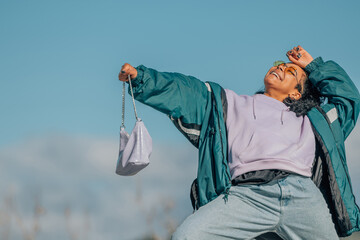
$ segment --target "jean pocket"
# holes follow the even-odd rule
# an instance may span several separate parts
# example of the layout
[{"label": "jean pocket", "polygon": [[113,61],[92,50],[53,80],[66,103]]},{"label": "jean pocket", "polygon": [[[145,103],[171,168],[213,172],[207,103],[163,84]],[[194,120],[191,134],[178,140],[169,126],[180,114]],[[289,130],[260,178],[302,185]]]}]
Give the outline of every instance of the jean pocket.
[{"label": "jean pocket", "polygon": [[317,188],[313,181],[309,178],[304,177],[304,178],[297,179],[298,184],[302,191],[313,191],[315,187],[316,188]]},{"label": "jean pocket", "polygon": [[302,192],[303,190],[303,193],[306,189],[305,185],[301,179],[298,179],[297,181],[298,185]]}]

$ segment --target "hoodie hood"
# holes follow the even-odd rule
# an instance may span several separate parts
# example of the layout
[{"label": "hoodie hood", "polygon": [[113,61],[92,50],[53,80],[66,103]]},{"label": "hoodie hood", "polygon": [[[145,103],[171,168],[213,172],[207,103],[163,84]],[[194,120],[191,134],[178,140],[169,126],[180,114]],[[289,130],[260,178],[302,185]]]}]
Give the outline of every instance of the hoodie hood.
[{"label": "hoodie hood", "polygon": [[271,97],[267,96],[263,94],[257,94],[253,96],[252,107],[253,117],[255,121],[256,119],[256,102],[259,102],[259,104],[264,104],[268,106],[270,108],[275,108],[275,109],[274,113],[278,111],[275,110],[280,110],[281,112],[279,118],[280,121],[283,126],[284,122],[284,112],[288,112],[290,111],[288,106],[287,106],[282,102],[278,100]]}]

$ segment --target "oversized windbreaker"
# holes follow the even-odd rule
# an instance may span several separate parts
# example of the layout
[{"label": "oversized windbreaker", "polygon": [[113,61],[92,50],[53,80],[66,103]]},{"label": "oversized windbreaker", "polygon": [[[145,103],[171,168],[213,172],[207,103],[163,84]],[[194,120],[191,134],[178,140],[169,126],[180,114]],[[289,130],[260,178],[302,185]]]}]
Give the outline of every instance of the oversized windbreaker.
[{"label": "oversized windbreaker", "polygon": [[[231,185],[231,180],[227,157],[226,117],[227,105],[225,92],[218,84],[210,82],[205,83],[193,77],[177,73],[158,72],[152,69],[141,66],[137,67],[138,75],[133,81],[134,95],[137,100],[154,108],[168,115],[175,125],[198,150],[198,169],[197,178],[192,188],[192,199],[197,209],[222,194],[227,192]],[[360,98],[358,90],[344,70],[333,61],[323,62],[322,58],[317,58],[305,68],[309,75],[309,79],[322,95],[327,98],[327,103],[312,109],[307,114],[312,124],[316,138],[317,146],[316,155],[312,171],[312,179],[322,192],[330,210],[337,232],[339,236],[349,236],[352,232],[360,230],[360,213],[359,208],[356,204],[347,167],[344,142],[355,125],[360,109]]]}]

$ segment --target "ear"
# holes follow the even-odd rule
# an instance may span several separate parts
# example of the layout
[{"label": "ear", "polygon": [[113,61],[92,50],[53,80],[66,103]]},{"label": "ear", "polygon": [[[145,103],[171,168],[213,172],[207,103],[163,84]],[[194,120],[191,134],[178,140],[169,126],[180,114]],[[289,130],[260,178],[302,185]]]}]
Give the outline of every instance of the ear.
[{"label": "ear", "polygon": [[296,91],[291,94],[290,95],[291,98],[297,100],[299,100],[302,96],[302,94],[298,91]]}]

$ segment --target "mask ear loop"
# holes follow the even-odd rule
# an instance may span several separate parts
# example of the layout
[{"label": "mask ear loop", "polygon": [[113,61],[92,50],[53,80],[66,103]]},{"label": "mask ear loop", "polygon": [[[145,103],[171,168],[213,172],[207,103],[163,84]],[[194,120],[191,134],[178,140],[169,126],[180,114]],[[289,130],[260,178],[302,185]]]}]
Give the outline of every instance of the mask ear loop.
[{"label": "mask ear loop", "polygon": [[125,115],[125,82],[123,82],[123,86],[122,97],[122,124],[120,128],[121,129],[125,129],[125,123],[124,125]]},{"label": "mask ear loop", "polygon": [[132,97],[133,105],[134,106],[134,110],[136,121],[139,121],[137,114],[135,103],[133,92],[131,81],[131,78],[129,74],[128,76],[128,80],[129,84]]}]

